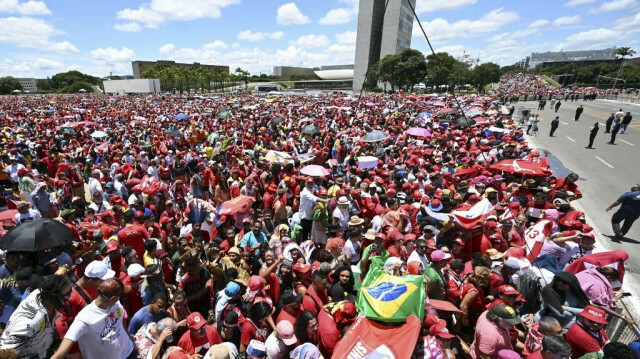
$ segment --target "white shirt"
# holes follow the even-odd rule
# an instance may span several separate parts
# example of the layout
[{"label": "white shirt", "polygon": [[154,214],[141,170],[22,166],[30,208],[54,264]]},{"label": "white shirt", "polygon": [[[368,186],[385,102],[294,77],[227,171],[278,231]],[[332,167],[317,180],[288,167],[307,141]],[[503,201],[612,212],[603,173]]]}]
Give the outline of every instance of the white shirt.
[{"label": "white shirt", "polygon": [[420,262],[423,264],[423,268],[426,268],[428,263],[427,259],[425,255],[421,255],[416,251],[418,250],[414,250],[409,256],[407,261],[407,265],[412,262]]},{"label": "white shirt", "polygon": [[347,240],[344,247],[346,252],[349,256],[351,263],[357,263],[360,259],[360,254],[361,243],[359,242],[352,242],[351,239]]},{"label": "white shirt", "polygon": [[306,187],[301,191],[300,198],[299,215],[301,219],[305,219],[310,220],[312,219],[312,212],[318,198],[310,191]]},{"label": "white shirt", "polygon": [[340,205],[334,209],[332,216],[333,218],[337,218],[340,226],[343,230],[348,230],[349,214],[348,209],[344,211],[340,209]]},{"label": "white shirt", "polygon": [[285,358],[286,347],[283,341],[278,338],[275,331],[268,336],[265,342],[265,346],[266,350],[267,358],[272,359],[280,359]]},{"label": "white shirt", "polygon": [[108,202],[104,201],[103,200],[101,204],[97,204],[94,202],[91,203],[88,207],[93,209],[97,215],[98,214],[103,213],[103,212],[108,211],[112,208],[111,207]]},{"label": "white shirt", "polygon": [[574,260],[579,258],[582,256],[593,253],[590,251],[586,251],[582,250],[582,255],[580,255],[581,250],[579,244],[574,242],[565,242],[565,246],[566,252],[562,258],[560,259],[559,264],[564,267]]},{"label": "white shirt", "polygon": [[98,179],[91,177],[88,184],[90,191],[92,198],[94,194],[96,192],[98,192],[103,193],[104,191],[100,182]]},{"label": "white shirt", "polygon": [[13,182],[18,182],[19,180],[18,174],[17,174],[20,169],[24,169],[25,168],[22,164],[18,163],[14,165],[13,164],[6,167],[5,171],[10,177]]},{"label": "white shirt", "polygon": [[383,222],[382,220],[382,216],[376,215],[372,220],[371,225],[372,223],[372,227],[376,232],[377,233],[382,231],[382,226]]},{"label": "white shirt", "polygon": [[23,214],[20,213],[16,213],[14,217],[14,221],[17,225],[18,224],[25,222],[38,220],[42,218],[41,213],[38,211],[33,209],[29,209],[27,213]]},{"label": "white shirt", "polygon": [[81,355],[86,359],[125,359],[133,350],[133,345],[123,325],[123,318],[124,310],[122,306],[119,302],[105,310],[98,307],[94,301],[79,312],[69,328],[64,338],[74,341],[79,344]]},{"label": "white shirt", "polygon": [[46,357],[47,349],[52,345],[54,336],[53,324],[49,321],[47,311],[37,298],[41,290],[35,290],[24,300],[20,304],[11,316],[5,330],[0,338],[0,349],[13,349],[17,350],[20,357],[25,357],[34,356],[42,359]]}]

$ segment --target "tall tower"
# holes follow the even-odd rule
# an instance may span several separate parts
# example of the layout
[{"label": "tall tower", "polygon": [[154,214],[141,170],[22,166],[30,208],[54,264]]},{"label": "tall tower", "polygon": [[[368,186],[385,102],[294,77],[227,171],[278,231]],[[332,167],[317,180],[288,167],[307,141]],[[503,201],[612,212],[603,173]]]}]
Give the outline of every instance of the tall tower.
[{"label": "tall tower", "polygon": [[415,8],[415,0],[360,0],[359,5],[357,33],[353,86],[353,91],[361,91],[369,63],[373,65],[385,56],[398,53],[405,49],[410,47],[413,23],[413,15],[409,2]]}]

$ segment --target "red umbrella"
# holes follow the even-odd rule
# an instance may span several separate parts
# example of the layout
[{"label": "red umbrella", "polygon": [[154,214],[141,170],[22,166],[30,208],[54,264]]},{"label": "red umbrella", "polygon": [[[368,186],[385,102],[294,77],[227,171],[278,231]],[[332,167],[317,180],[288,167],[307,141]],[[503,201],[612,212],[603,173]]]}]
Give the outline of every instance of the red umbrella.
[{"label": "red umbrella", "polygon": [[18,212],[16,209],[12,209],[1,212],[0,213],[0,221],[9,220],[13,220],[13,219]]},{"label": "red umbrella", "polygon": [[232,215],[241,212],[245,213],[249,208],[252,204],[255,199],[253,197],[241,195],[241,196],[235,198],[230,200],[223,203],[222,204],[219,210],[219,215],[227,215],[231,214]]},{"label": "red umbrella", "polygon": [[519,160],[509,159],[503,160],[490,166],[489,169],[497,171],[502,171],[507,173],[528,175],[535,176],[549,176],[553,173],[549,170],[548,158],[540,158],[529,161],[530,160]]}]

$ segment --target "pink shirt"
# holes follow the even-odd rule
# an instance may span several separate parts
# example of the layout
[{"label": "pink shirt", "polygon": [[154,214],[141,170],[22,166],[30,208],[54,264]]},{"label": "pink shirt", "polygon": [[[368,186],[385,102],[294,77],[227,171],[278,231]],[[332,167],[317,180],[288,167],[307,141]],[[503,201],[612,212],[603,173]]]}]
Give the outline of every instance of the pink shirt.
[{"label": "pink shirt", "polygon": [[490,321],[486,318],[488,311],[482,313],[477,322],[474,340],[471,346],[471,357],[474,359],[480,358],[480,352],[493,357],[497,357],[498,352],[503,349],[512,349],[509,332],[499,327],[494,323]]},{"label": "pink shirt", "polygon": [[613,309],[615,306],[613,302],[613,289],[609,281],[600,273],[595,269],[588,269],[576,274],[576,276],[583,290],[589,299],[593,302]]}]

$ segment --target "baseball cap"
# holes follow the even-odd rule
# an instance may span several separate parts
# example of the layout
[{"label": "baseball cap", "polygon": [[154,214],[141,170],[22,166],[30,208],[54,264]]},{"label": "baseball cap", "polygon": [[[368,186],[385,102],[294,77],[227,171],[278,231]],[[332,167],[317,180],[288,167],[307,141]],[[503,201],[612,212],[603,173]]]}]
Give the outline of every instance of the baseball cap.
[{"label": "baseball cap", "polygon": [[513,308],[509,306],[503,305],[498,305],[493,307],[490,311],[494,314],[508,323],[512,325],[517,325],[521,323],[521,319],[516,314]]},{"label": "baseball cap", "polygon": [[520,293],[513,287],[509,285],[502,285],[498,288],[498,292],[507,295],[516,295]]},{"label": "baseball cap", "polygon": [[192,312],[187,318],[187,324],[189,329],[199,330],[203,326],[207,323],[200,313],[196,312]]},{"label": "baseball cap", "polygon": [[286,305],[294,303],[300,303],[302,300],[302,296],[299,294],[291,290],[288,290],[283,293],[281,297],[283,305]]},{"label": "baseball cap", "polygon": [[112,278],[115,274],[115,272],[109,268],[101,261],[96,260],[88,264],[84,272],[84,276],[93,279],[100,279],[104,280]]},{"label": "baseball cap", "polygon": [[606,319],[606,313],[602,309],[589,305],[588,305],[578,314],[582,317],[594,322],[602,324],[608,324],[608,321]]},{"label": "baseball cap", "polygon": [[445,260],[450,258],[452,256],[448,253],[446,253],[441,250],[435,250],[431,255],[431,260],[435,262]]},{"label": "baseball cap", "polygon": [[294,332],[294,328],[292,324],[287,320],[282,320],[279,324],[278,322],[276,329],[278,334],[283,341],[285,345],[289,346],[297,343],[297,339]]},{"label": "baseball cap", "polygon": [[118,249],[118,243],[119,242],[111,240],[113,241],[108,241],[106,245],[106,252],[109,253],[110,253]]},{"label": "baseball cap", "polygon": [[127,272],[128,276],[132,278],[141,276],[145,271],[144,267],[137,263],[133,263],[135,264],[131,264],[127,269]]},{"label": "baseball cap", "polygon": [[452,335],[448,330],[446,326],[446,324],[441,323],[437,323],[439,324],[433,325],[429,330],[430,335],[434,335],[444,339],[450,339],[455,338],[455,335]]},{"label": "baseball cap", "polygon": [[510,258],[504,262],[504,266],[510,269],[515,271],[519,271],[521,268],[520,264],[516,259]]}]

